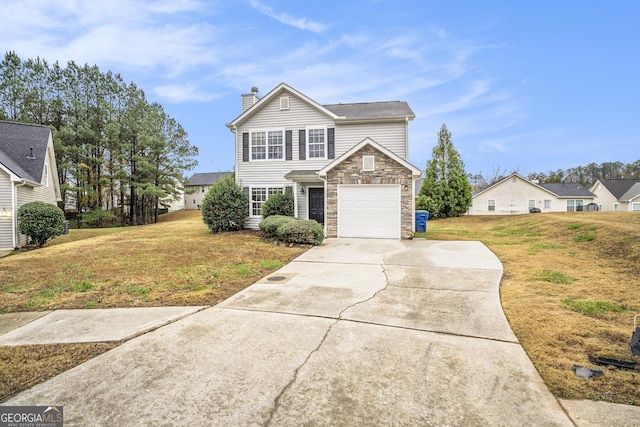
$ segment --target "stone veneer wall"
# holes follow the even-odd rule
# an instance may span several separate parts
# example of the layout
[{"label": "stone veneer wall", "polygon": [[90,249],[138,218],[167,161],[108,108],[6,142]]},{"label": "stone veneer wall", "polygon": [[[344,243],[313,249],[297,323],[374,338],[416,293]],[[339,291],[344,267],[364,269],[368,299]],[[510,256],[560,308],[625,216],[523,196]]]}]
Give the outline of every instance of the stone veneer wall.
[{"label": "stone veneer wall", "polygon": [[[337,185],[344,184],[359,184],[363,185],[378,184],[399,184],[401,191],[401,238],[406,239],[412,238],[414,217],[413,206],[413,183],[411,171],[371,146],[367,145],[327,173],[327,212],[325,212],[325,219],[327,226],[327,237],[337,237]],[[362,158],[366,155],[374,155],[374,171],[362,171]]]}]

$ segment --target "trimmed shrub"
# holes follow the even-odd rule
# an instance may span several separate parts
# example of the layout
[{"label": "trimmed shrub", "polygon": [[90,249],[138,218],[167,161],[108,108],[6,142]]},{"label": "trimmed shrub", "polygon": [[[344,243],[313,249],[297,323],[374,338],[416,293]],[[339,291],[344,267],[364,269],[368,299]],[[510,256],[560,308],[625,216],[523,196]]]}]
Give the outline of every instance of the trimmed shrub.
[{"label": "trimmed shrub", "polygon": [[65,221],[64,212],[59,208],[52,204],[37,201],[24,204],[18,211],[18,228],[21,233],[30,237],[37,247],[41,247],[51,238],[61,235],[64,231],[64,225]]},{"label": "trimmed shrub", "polygon": [[321,244],[324,238],[324,231],[322,226],[316,220],[296,220],[281,224],[277,229],[277,235],[280,240],[286,243],[291,243],[310,244],[317,245]]},{"label": "trimmed shrub", "polygon": [[204,222],[212,232],[231,231],[241,230],[244,226],[244,222],[249,213],[248,209],[249,203],[248,199],[241,187],[236,184],[234,174],[230,174],[222,177],[215,182],[203,200],[201,208]]},{"label": "trimmed shrub", "polygon": [[294,213],[294,203],[293,194],[277,194],[271,195],[268,199],[264,204],[262,208],[262,213],[264,219],[270,216],[277,215],[293,217]]},{"label": "trimmed shrub", "polygon": [[277,237],[277,230],[279,226],[285,223],[290,222],[296,221],[296,219],[290,216],[278,215],[274,215],[264,218],[259,224],[259,228],[265,233],[265,237],[269,238],[273,238]]},{"label": "trimmed shrub", "polygon": [[102,227],[114,225],[113,224],[117,217],[111,212],[97,209],[85,212],[81,216],[81,223],[86,226],[91,227]]}]

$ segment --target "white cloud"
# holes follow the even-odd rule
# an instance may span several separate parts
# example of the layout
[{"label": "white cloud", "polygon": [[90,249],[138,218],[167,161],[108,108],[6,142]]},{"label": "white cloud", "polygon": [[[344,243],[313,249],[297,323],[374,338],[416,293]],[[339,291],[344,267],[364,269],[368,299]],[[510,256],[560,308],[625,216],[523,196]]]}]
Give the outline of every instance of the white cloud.
[{"label": "white cloud", "polygon": [[158,86],[153,89],[153,93],[163,100],[172,103],[197,102],[208,102],[216,98],[222,97],[221,95],[208,93],[198,85],[187,83],[188,84],[176,85],[170,85]]},{"label": "white cloud", "polygon": [[256,0],[251,0],[251,6],[263,14],[280,22],[285,25],[291,26],[299,29],[306,30],[316,33],[321,33],[326,29],[326,25],[304,18],[297,18],[286,13],[277,13],[270,7]]}]

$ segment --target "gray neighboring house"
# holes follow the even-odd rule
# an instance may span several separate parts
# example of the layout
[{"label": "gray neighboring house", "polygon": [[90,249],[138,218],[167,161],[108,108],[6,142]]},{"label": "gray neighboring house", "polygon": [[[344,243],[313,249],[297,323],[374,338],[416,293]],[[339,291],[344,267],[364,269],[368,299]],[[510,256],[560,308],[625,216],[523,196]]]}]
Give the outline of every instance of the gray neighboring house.
[{"label": "gray neighboring house", "polygon": [[55,205],[61,200],[61,195],[52,136],[50,128],[46,126],[0,121],[0,250],[11,250],[27,244],[27,236],[20,234],[18,228],[17,211],[22,205],[34,201],[41,201]]},{"label": "gray neighboring house", "polygon": [[233,173],[231,172],[212,172],[210,173],[195,173],[190,177],[187,185],[185,185],[184,193],[184,208],[187,210],[200,210],[203,199],[213,184],[221,177]]},{"label": "gray neighboring house", "polygon": [[576,183],[539,183],[530,181],[518,174],[514,173],[509,176],[482,190],[473,194],[472,205],[467,213],[474,215],[504,215],[529,213],[530,208],[538,208],[542,212],[570,212],[583,210],[586,205],[593,202],[596,197],[593,193]]},{"label": "gray neighboring house", "polygon": [[236,180],[249,196],[249,214],[244,227],[257,228],[262,216],[262,206],[272,195],[287,192],[293,193],[295,216],[301,219],[311,219],[323,224],[327,237],[411,238],[414,230],[414,181],[423,173],[408,162],[409,123],[416,116],[405,101],[393,101],[335,104],[320,104],[283,82],[260,99],[256,88],[241,97],[242,113],[226,125],[235,135],[235,162]]},{"label": "gray neighboring house", "polygon": [[607,211],[640,211],[640,179],[618,179],[614,180],[598,179],[590,189],[597,197],[596,203],[599,205],[600,210]]}]

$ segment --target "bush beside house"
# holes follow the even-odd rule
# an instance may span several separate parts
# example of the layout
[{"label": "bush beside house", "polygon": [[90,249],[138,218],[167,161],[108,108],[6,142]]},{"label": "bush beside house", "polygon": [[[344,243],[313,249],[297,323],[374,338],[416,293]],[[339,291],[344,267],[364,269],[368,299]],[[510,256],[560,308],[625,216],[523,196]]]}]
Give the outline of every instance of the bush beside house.
[{"label": "bush beside house", "polygon": [[310,244],[317,245],[321,244],[324,238],[324,229],[316,220],[299,220],[289,216],[278,215],[274,215],[265,218],[260,222],[259,227],[265,234],[265,238],[273,238],[281,241],[285,243]]},{"label": "bush beside house", "polygon": [[64,212],[59,208],[53,204],[37,201],[23,204],[18,211],[18,228],[21,233],[30,237],[37,247],[41,247],[50,239],[60,235],[64,232],[64,225],[65,221]]},{"label": "bush beside house", "polygon": [[241,187],[236,184],[234,175],[230,174],[218,179],[213,185],[203,200],[201,209],[202,211],[203,220],[212,232],[231,231],[241,230],[243,228],[245,219],[248,215],[248,199]]}]

